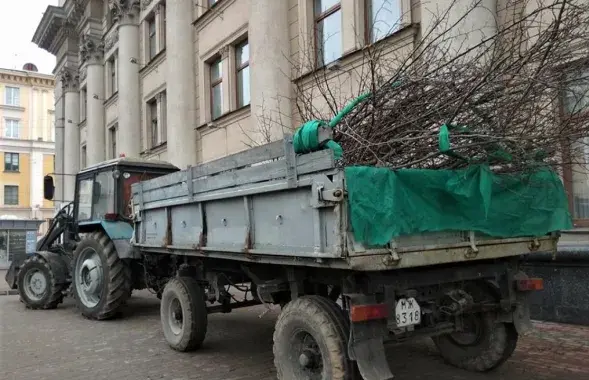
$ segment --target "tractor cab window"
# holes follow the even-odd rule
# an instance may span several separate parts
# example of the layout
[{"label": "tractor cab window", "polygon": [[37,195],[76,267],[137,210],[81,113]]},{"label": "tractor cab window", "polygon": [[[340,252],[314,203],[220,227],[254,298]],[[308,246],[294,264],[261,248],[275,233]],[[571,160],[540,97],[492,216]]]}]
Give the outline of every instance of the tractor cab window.
[{"label": "tractor cab window", "polygon": [[115,180],[112,175],[112,171],[98,173],[94,178],[81,180],[78,187],[79,195],[78,216],[78,220],[82,221],[89,220],[103,220],[106,213],[114,213],[115,203],[114,188],[115,190]]},{"label": "tractor cab window", "polygon": [[111,171],[103,172],[97,174],[95,178],[95,185],[99,188],[95,190],[96,194],[93,206],[93,219],[98,220],[103,220],[106,213],[114,213],[115,201],[114,191],[115,187],[115,180]]},{"label": "tractor cab window", "polygon": [[93,178],[80,181],[78,188],[79,193],[78,213],[78,220],[87,220],[91,219],[92,204],[92,200]]}]

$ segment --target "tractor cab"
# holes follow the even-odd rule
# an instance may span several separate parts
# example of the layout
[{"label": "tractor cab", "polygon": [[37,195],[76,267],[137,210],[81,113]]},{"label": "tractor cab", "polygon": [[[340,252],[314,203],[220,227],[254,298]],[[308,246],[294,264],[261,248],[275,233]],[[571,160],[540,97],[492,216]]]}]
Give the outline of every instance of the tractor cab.
[{"label": "tractor cab", "polygon": [[[79,232],[85,232],[87,226],[106,221],[128,221],[132,216],[131,185],[135,183],[164,175],[180,169],[166,162],[136,159],[121,157],[90,166],[81,171],[76,175],[75,194],[73,205],[73,217],[77,224]],[[54,194],[54,185],[52,176],[46,176],[44,180],[44,198],[52,201]]]}]

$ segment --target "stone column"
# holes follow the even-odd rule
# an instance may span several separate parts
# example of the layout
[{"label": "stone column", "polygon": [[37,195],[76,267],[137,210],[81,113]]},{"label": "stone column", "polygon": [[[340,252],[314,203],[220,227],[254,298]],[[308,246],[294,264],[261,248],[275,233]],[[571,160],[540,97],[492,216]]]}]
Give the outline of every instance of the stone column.
[{"label": "stone column", "polygon": [[109,4],[114,10],[119,23],[118,90],[119,97],[118,104],[118,117],[119,125],[117,147],[119,155],[123,154],[127,157],[139,157],[141,146],[140,104],[139,73],[142,64],[139,54],[139,22],[140,0],[114,0]]},{"label": "stone column", "polygon": [[[282,138],[285,130],[291,128],[291,109],[292,85],[289,76],[291,66],[289,61],[290,55],[290,44],[288,28],[288,2],[272,0],[251,0],[251,11],[249,24],[250,66],[252,122],[260,129],[260,120],[264,120],[269,126],[273,140]],[[263,86],[257,86],[261,82]]]},{"label": "stone column", "polygon": [[196,125],[195,108],[196,97],[195,92],[194,57],[193,53],[192,0],[176,0],[166,2],[166,16],[167,20],[165,29],[166,41],[166,58],[167,74],[166,78],[167,118],[167,156],[169,162],[183,169],[196,163],[196,138],[195,129]]},{"label": "stone column", "polygon": [[84,35],[80,49],[82,61],[87,63],[87,133],[86,137],[87,157],[87,165],[92,165],[101,162],[105,160],[105,135],[104,102],[105,95],[104,86],[104,73],[103,58],[104,48],[101,39],[88,35]]},{"label": "stone column", "polygon": [[64,170],[62,174],[64,191],[64,202],[74,201],[75,181],[75,175],[78,173],[80,165],[80,156],[79,107],[80,102],[79,89],[79,78],[77,73],[70,69],[64,68],[60,73],[64,96],[64,137],[63,160]]},{"label": "stone column", "polygon": [[60,174],[64,173],[64,107],[63,86],[59,76],[56,80],[56,86],[54,95],[55,103],[55,126],[54,130],[55,136],[55,153],[54,157],[55,163],[55,173],[53,176],[55,185],[54,204],[56,211],[60,209],[63,203],[64,198],[63,183],[63,176]]}]

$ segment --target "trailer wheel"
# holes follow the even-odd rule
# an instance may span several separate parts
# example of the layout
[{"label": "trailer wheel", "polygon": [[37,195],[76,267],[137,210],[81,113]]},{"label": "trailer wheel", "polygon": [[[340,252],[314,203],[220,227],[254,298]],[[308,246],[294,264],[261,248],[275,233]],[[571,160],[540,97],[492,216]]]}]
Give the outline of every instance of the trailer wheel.
[{"label": "trailer wheel", "polygon": [[287,304],[283,309],[276,324],[273,340],[274,361],[278,379],[331,379],[336,380],[353,379],[356,373],[356,365],[348,356],[347,345],[350,327],[349,322],[340,308],[330,299],[318,296],[303,296]]},{"label": "trailer wheel", "polygon": [[34,255],[27,259],[20,268],[18,276],[18,286],[20,299],[29,309],[53,309],[63,302],[63,286],[56,284],[56,279],[50,266],[44,259],[37,255]]},{"label": "trailer wheel", "polygon": [[130,268],[118,257],[114,244],[103,231],[95,231],[87,236],[77,245],[73,262],[73,291],[77,305],[83,315],[90,319],[102,320],[109,319],[115,316],[126,302],[130,295],[132,284],[132,277]]},{"label": "trailer wheel", "polygon": [[[482,372],[490,371],[502,365],[514,353],[518,339],[518,334],[513,324],[500,322],[496,320],[494,313],[484,312],[482,313],[464,314],[464,330],[439,336],[433,338],[435,344],[446,362],[457,367],[471,371]],[[478,301],[495,301],[495,295],[487,288],[478,284],[469,284],[468,289],[470,294]]]},{"label": "trailer wheel", "polygon": [[193,278],[185,277],[171,279],[166,285],[161,296],[160,310],[161,320],[164,337],[172,349],[179,351],[190,351],[200,348],[206,336],[208,320],[208,314],[203,291],[201,287]]}]

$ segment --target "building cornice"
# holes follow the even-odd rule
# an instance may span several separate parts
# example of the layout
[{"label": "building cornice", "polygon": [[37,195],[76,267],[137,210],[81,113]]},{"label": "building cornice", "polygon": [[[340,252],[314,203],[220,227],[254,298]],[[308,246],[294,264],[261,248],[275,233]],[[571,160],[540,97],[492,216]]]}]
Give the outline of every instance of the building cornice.
[{"label": "building cornice", "polygon": [[34,34],[32,41],[34,43],[38,46],[56,56],[58,51],[51,48],[55,46],[53,42],[61,28],[66,22],[66,15],[63,7],[49,5],[47,8]]},{"label": "building cornice", "polygon": [[54,154],[55,150],[55,142],[48,141],[28,140],[14,139],[0,138],[0,151],[6,152],[23,153],[29,153],[40,152],[46,154]]},{"label": "building cornice", "polygon": [[198,17],[191,23],[195,27],[197,31],[201,31],[203,29],[212,21],[218,16],[224,14],[222,13],[237,0],[224,0],[215,3],[212,7],[206,10]]},{"label": "building cornice", "polygon": [[25,107],[15,106],[10,105],[0,104],[0,109],[6,110],[23,112],[25,111]]},{"label": "building cornice", "polygon": [[38,46],[56,56],[64,39],[75,34],[84,16],[84,12],[89,0],[67,0],[63,6],[48,6],[34,34],[32,41]]}]

